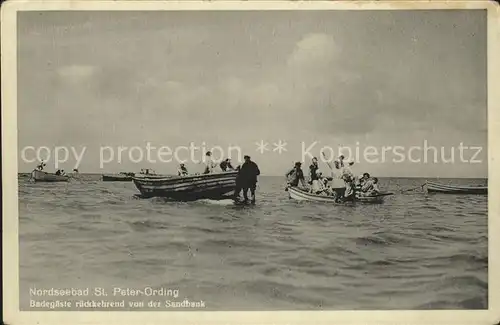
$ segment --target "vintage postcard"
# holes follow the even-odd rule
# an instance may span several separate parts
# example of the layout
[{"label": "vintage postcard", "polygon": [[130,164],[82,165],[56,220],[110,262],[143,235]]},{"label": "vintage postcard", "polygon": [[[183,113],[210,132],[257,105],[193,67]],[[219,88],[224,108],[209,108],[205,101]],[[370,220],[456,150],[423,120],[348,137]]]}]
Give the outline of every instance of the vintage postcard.
[{"label": "vintage postcard", "polygon": [[2,5],[2,136],[4,311],[6,324],[333,324],[493,324],[499,322],[498,263],[500,156],[499,10],[495,2],[286,2],[10,1]]}]

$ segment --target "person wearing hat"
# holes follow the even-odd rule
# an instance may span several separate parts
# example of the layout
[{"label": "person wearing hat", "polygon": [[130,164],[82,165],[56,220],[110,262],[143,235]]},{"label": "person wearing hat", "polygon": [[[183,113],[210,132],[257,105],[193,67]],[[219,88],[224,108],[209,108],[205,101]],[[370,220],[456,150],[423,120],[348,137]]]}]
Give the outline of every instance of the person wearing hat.
[{"label": "person wearing hat", "polygon": [[231,164],[231,160],[232,159],[228,158],[226,159],[220,163],[220,166],[221,170],[225,172],[226,171],[234,170],[233,166]]},{"label": "person wearing hat", "polygon": [[315,157],[314,157],[310,166],[309,167],[309,173],[310,179],[309,184],[313,184],[315,180],[318,180],[317,173],[319,169],[318,163],[318,159]]},{"label": "person wearing hat", "polygon": [[251,156],[245,155],[244,158],[244,162],[239,169],[238,174],[236,181],[236,187],[234,195],[234,200],[239,200],[239,194],[243,189],[243,194],[245,203],[248,202],[248,190],[250,190],[251,196],[251,203],[254,204],[256,200],[255,191],[256,193],[257,177],[261,174],[257,164],[251,160]]},{"label": "person wearing hat", "polygon": [[303,172],[301,168],[301,162],[296,162],[294,166],[290,171],[286,173],[287,182],[289,186],[296,187],[299,185],[299,181],[301,183],[303,187],[307,187]]},{"label": "person wearing hat", "polygon": [[[318,170],[317,169],[313,172],[315,173],[311,175],[311,179],[312,181],[310,182],[311,186],[310,191],[311,193],[315,193],[317,194],[323,191],[324,187],[322,182],[321,184],[320,178],[322,177],[322,173]],[[310,167],[312,173],[313,171],[311,167],[314,165],[311,165]]]},{"label": "person wearing hat", "polygon": [[39,165],[37,165],[36,169],[42,171],[46,165],[44,161],[42,159],[41,162]]},{"label": "person wearing hat", "polygon": [[332,195],[333,193],[332,189],[328,186],[328,180],[327,178],[323,176],[322,172],[318,171],[317,170],[316,177],[317,175],[317,180],[313,181],[313,185],[311,189],[311,192],[318,195],[321,194]]},{"label": "person wearing hat", "polygon": [[337,161],[336,159],[334,163],[336,169],[342,169],[344,166],[344,161],[345,157],[342,155],[340,155]]},{"label": "person wearing hat", "polygon": [[362,192],[366,194],[371,195],[375,194],[379,192],[378,183],[378,179],[375,177],[371,178],[368,173],[368,178],[364,183],[361,189]]},{"label": "person wearing hat", "polygon": [[181,163],[178,170],[178,176],[187,176],[188,174],[188,172],[187,168],[186,168],[184,163]]},{"label": "person wearing hat", "polygon": [[366,173],[364,173],[358,177],[358,186],[361,187],[362,187],[365,182],[370,179],[370,174],[365,172]]}]

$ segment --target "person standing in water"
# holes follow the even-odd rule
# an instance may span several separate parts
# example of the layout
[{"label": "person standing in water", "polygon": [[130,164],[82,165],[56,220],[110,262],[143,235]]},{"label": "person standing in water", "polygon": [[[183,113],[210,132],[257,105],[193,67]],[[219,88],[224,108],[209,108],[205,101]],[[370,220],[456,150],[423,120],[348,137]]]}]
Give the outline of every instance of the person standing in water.
[{"label": "person standing in water", "polygon": [[250,190],[251,198],[251,203],[254,204],[256,200],[256,193],[257,177],[261,174],[257,164],[251,160],[250,156],[246,155],[244,157],[244,162],[239,169],[238,175],[236,181],[236,187],[234,196],[237,201],[239,198],[239,193],[243,190],[244,203],[248,203],[248,190]]}]

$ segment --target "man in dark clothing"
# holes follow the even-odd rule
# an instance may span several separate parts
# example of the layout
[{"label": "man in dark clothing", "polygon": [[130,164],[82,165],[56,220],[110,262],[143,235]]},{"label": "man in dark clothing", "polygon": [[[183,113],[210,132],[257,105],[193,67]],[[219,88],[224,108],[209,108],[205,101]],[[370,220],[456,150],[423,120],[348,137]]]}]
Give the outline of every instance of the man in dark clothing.
[{"label": "man in dark clothing", "polygon": [[37,167],[38,170],[42,171],[46,165],[43,160],[41,162]]},{"label": "man in dark clothing", "polygon": [[181,163],[179,166],[178,172],[178,176],[187,176],[188,174],[188,172],[187,168],[186,168],[184,163]]},{"label": "man in dark clothing", "polygon": [[223,172],[224,170],[224,172],[229,170],[229,171],[234,169],[231,164],[231,160],[228,158],[226,159],[220,163],[220,167]]},{"label": "man in dark clothing", "polygon": [[238,174],[236,181],[236,187],[234,195],[236,201],[239,197],[239,193],[243,190],[244,201],[248,203],[248,189],[251,193],[251,203],[254,204],[256,199],[255,194],[257,182],[257,178],[260,174],[260,171],[256,163],[252,161],[250,157],[246,155],[244,158],[245,161],[239,169]]},{"label": "man in dark clothing", "polygon": [[309,166],[310,174],[310,184],[314,183],[313,182],[313,181],[318,180],[317,172],[319,168],[318,163],[318,161],[316,157],[315,156],[312,160],[312,164]]},{"label": "man in dark clothing", "polygon": [[341,155],[338,160],[337,160],[334,162],[336,169],[342,169],[344,166],[344,161],[345,157],[342,155]]},{"label": "man in dark clothing", "polygon": [[287,177],[288,183],[290,186],[297,187],[299,184],[300,181],[302,183],[303,187],[307,187],[305,183],[305,180],[303,172],[301,168],[301,162],[296,162],[294,168],[291,169],[285,176]]}]

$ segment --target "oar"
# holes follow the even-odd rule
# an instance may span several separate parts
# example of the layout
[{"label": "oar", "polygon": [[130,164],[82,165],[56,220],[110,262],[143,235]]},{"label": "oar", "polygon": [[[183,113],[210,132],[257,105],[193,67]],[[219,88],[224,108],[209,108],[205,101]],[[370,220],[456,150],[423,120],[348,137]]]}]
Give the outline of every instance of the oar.
[{"label": "oar", "polygon": [[384,192],[376,194],[372,195],[369,195],[375,197],[380,197],[394,195],[394,193],[390,192]]},{"label": "oar", "polygon": [[[331,171],[331,175],[333,179],[334,173],[334,171],[331,165],[327,160],[326,163],[330,169]],[[324,152],[322,152],[322,154],[326,161],[326,156]]]},{"label": "oar", "polygon": [[421,188],[423,192],[423,187],[427,184],[425,183],[416,187],[400,191],[402,192],[400,193],[403,193],[413,191],[417,189]]}]

